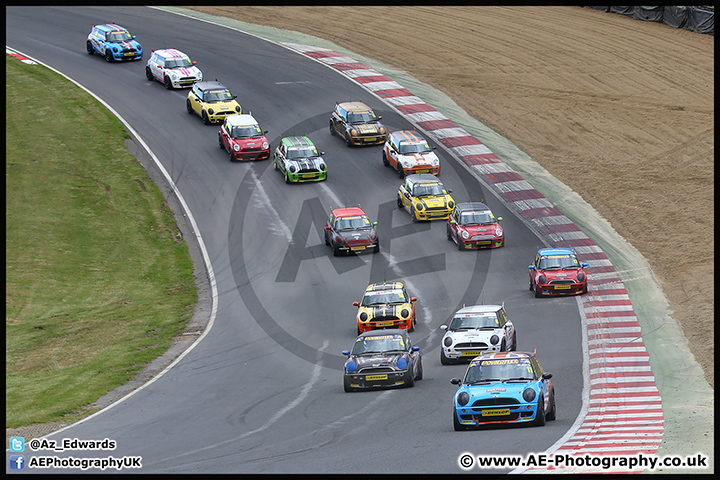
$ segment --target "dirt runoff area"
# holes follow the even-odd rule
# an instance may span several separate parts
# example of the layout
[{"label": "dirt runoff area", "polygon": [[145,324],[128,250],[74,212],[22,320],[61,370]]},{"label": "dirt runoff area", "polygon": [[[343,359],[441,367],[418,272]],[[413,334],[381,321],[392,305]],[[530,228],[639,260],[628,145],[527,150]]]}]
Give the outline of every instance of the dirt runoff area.
[{"label": "dirt runoff area", "polygon": [[648,260],[711,387],[714,383],[714,37],[583,7],[505,6],[456,7],[338,6],[322,7],[222,6],[188,8],[241,21],[309,34],[401,70],[448,95],[469,114],[508,139],[594,207],[606,220]]}]

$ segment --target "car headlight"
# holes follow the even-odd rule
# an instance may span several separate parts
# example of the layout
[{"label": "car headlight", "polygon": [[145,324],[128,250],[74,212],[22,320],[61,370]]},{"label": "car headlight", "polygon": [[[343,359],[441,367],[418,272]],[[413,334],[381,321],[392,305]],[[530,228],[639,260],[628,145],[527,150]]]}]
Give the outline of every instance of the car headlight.
[{"label": "car headlight", "polygon": [[377,240],[377,235],[375,233],[371,233],[370,236],[370,240],[374,242],[375,241]]},{"label": "car headlight", "polygon": [[490,343],[494,345],[497,345],[499,341],[499,339],[498,335],[492,335],[490,339]]},{"label": "car headlight", "polygon": [[527,402],[531,402],[535,399],[536,395],[536,391],[531,388],[528,388],[523,391],[523,399]]},{"label": "car headlight", "polygon": [[208,111],[208,113],[212,115],[213,113],[214,115],[214,110],[211,108],[209,108]]},{"label": "car headlight", "polygon": [[498,227],[495,232],[496,236],[500,237],[501,236],[503,235],[503,231],[502,228]]},{"label": "car headlight", "polygon": [[415,208],[418,210],[422,211],[424,207],[423,207],[422,203],[418,203]]},{"label": "car headlight", "polygon": [[412,167],[411,166],[410,162],[406,161],[403,160],[401,163],[402,167],[407,169],[408,168]]},{"label": "car headlight", "polygon": [[453,341],[452,337],[448,337],[450,336],[443,338],[443,343],[446,347],[450,347],[452,345]]},{"label": "car headlight", "polygon": [[368,314],[366,312],[362,312],[359,316],[359,319],[364,322],[365,321],[368,319]]},{"label": "car headlight", "polygon": [[237,144],[233,144],[233,150],[238,151],[240,151],[240,146]]},{"label": "car headlight", "polygon": [[342,236],[338,235],[335,240],[337,242],[335,243],[341,244],[345,241],[344,240]]},{"label": "car headlight", "polygon": [[381,127],[379,130],[379,131],[381,134],[385,134],[386,132],[386,131],[384,127]]},{"label": "car headlight", "polygon": [[467,231],[463,230],[461,235],[463,239],[468,239],[470,235],[469,234]]},{"label": "car headlight", "polygon": [[239,113],[241,112],[241,107],[238,105],[235,106],[235,111]]},{"label": "car headlight", "polygon": [[407,318],[408,317],[410,312],[409,311],[408,309],[403,309],[400,314],[403,318]]},{"label": "car headlight", "polygon": [[540,275],[538,278],[538,282],[541,283],[546,283],[547,279],[548,278],[544,275]]},{"label": "car headlight", "polygon": [[355,371],[357,367],[356,363],[353,361],[349,361],[346,365],[346,371],[349,373],[351,373]]},{"label": "car headlight", "polygon": [[407,369],[408,364],[407,360],[403,357],[401,357],[401,358],[397,360],[397,367],[402,370],[404,370],[406,367]]},{"label": "car headlight", "polygon": [[579,282],[583,282],[585,279],[585,274],[582,272],[580,272],[577,277],[577,279]]},{"label": "car headlight", "polygon": [[114,46],[112,50],[116,53],[119,52],[119,48],[116,46]]},{"label": "car headlight", "polygon": [[263,142],[262,147],[264,149],[269,149],[269,143],[267,142]]},{"label": "car headlight", "polygon": [[354,137],[355,136],[357,136],[358,132],[356,129],[351,129],[350,131],[350,135]]},{"label": "car headlight", "polygon": [[448,200],[448,207],[452,209],[453,207],[454,209],[454,201],[450,200],[449,202]]},{"label": "car headlight", "polygon": [[457,397],[457,401],[458,405],[463,406],[467,405],[470,399],[470,397],[468,393],[463,391],[464,392],[459,393]]},{"label": "car headlight", "polygon": [[290,165],[288,169],[291,173],[295,173],[296,169],[295,165]]},{"label": "car headlight", "polygon": [[320,171],[325,171],[326,169],[327,168],[325,163],[320,163],[319,167]]}]

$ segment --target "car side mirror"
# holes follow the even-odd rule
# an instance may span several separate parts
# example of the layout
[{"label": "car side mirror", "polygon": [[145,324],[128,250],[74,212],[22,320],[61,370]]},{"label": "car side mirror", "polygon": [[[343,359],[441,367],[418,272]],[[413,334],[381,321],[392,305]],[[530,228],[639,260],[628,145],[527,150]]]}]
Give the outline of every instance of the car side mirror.
[{"label": "car side mirror", "polygon": [[377,116],[378,121],[379,120],[383,118],[382,116]]},{"label": "car side mirror", "polygon": [[413,346],[412,349],[412,351],[418,351],[420,350],[419,346]]},{"label": "car side mirror", "polygon": [[193,61],[192,64],[195,65],[197,64],[197,61]]},{"label": "car side mirror", "polygon": [[453,218],[449,223],[454,225],[457,224],[457,223]]},{"label": "car side mirror", "polygon": [[589,264],[585,262],[583,262],[582,265],[583,268],[585,268],[589,266]]},{"label": "car side mirror", "polygon": [[503,217],[497,217],[497,221],[502,221],[503,219]]},{"label": "car side mirror", "polygon": [[547,380],[553,377],[553,374],[549,372],[545,372],[542,374],[542,378],[546,380]]},{"label": "car side mirror", "polygon": [[357,307],[358,305],[359,307],[360,303],[356,301],[357,302],[353,302],[353,305]]},{"label": "car side mirror", "polygon": [[447,330],[448,326],[447,328],[447,325],[443,325],[445,324],[439,326],[441,327],[438,327],[442,330]]},{"label": "car side mirror", "polygon": [[328,225],[326,225],[325,228],[326,230],[330,231],[331,229],[332,228]]},{"label": "car side mirror", "polygon": [[350,351],[348,350],[343,350],[341,353],[346,356],[348,356],[350,353]]},{"label": "car side mirror", "polygon": [[264,133],[262,134],[267,134],[268,132],[268,130],[266,130],[262,132]]},{"label": "car side mirror", "polygon": [[452,193],[452,189],[447,189],[448,194],[449,193]]},{"label": "car side mirror", "polygon": [[527,267],[531,270],[535,269],[535,266],[534,265],[530,265]]},{"label": "car side mirror", "polygon": [[378,224],[378,222],[376,221],[372,223],[373,226],[377,226]]},{"label": "car side mirror", "polygon": [[451,384],[456,385],[460,385],[462,384],[462,380],[459,378],[452,378],[450,381]]},{"label": "car side mirror", "polygon": [[417,297],[411,297],[411,302],[413,302],[417,301]]}]

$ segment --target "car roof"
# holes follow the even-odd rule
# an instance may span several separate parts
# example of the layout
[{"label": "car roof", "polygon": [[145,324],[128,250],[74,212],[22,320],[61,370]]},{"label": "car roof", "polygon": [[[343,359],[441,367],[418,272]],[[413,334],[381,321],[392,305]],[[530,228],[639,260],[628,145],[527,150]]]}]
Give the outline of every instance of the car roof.
[{"label": "car roof", "polygon": [[356,101],[352,101],[348,102],[344,102],[338,103],[339,106],[348,111],[365,110],[373,110],[369,106],[362,102]]},{"label": "car roof", "polygon": [[220,89],[227,89],[227,87],[223,84],[217,81],[199,81],[201,82],[196,82],[195,85],[196,86],[201,90]]},{"label": "car roof", "polygon": [[381,329],[379,330],[372,330],[364,332],[356,338],[363,338],[376,336],[391,335],[398,335],[407,336],[407,330],[401,329]]},{"label": "car roof", "polygon": [[543,248],[538,250],[539,255],[575,255],[575,253],[572,249],[568,248]]},{"label": "car roof", "polygon": [[366,215],[364,211],[359,207],[343,207],[337,208],[332,210],[332,213],[337,217],[353,216]]},{"label": "car roof", "polygon": [[315,146],[313,142],[306,136],[292,136],[288,137],[284,137],[281,139],[282,143],[286,145],[289,148],[296,147]]},{"label": "car roof", "polygon": [[498,352],[486,353],[478,356],[473,359],[473,361],[494,359],[515,358],[531,358],[536,356],[536,352],[521,352],[514,351],[510,352]]},{"label": "car roof", "polygon": [[488,206],[481,202],[463,202],[457,204],[456,207],[458,211],[489,211],[490,209]]},{"label": "car roof", "polygon": [[102,24],[94,25],[95,28],[97,28],[109,31],[123,31],[127,32],[128,31],[126,28],[114,23],[109,23],[107,24]]},{"label": "car roof", "polygon": [[235,114],[227,116],[225,120],[228,125],[233,126],[253,126],[259,124],[251,114]]},{"label": "car roof", "polygon": [[186,54],[174,48],[170,48],[168,49],[159,49],[152,51],[154,53],[167,58],[173,57],[184,58],[186,57],[189,58]]},{"label": "car roof", "polygon": [[493,313],[503,308],[503,305],[475,305],[473,306],[463,307],[455,313],[457,314],[487,313],[489,312]]},{"label": "car roof", "polygon": [[402,130],[398,131],[395,131],[390,134],[394,137],[400,142],[424,142],[425,138],[420,135],[415,131],[407,130]]},{"label": "car roof", "polygon": [[438,183],[442,183],[435,175],[431,174],[411,174],[406,177],[407,181],[411,183],[428,182]]},{"label": "car roof", "polygon": [[404,288],[403,282],[385,282],[381,283],[370,284],[366,289],[366,292],[377,291],[387,290],[394,289],[400,289]]}]

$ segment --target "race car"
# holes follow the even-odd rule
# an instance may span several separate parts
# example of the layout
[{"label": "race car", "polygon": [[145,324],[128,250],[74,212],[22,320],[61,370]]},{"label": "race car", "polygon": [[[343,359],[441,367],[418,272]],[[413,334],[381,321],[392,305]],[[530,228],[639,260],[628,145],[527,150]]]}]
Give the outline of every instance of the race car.
[{"label": "race car", "polygon": [[332,210],[325,226],[324,234],[325,244],[332,248],[334,257],[344,253],[359,253],[369,251],[375,253],[379,252],[379,241],[375,227],[378,222],[371,222],[363,210],[359,207],[341,207]]},{"label": "race car", "polygon": [[322,156],[325,152],[319,152],[312,141],[306,136],[294,136],[281,138],[279,143],[274,152],[274,169],[280,171],[283,175],[286,183],[296,182],[322,181],[327,179],[327,166]]},{"label": "race car", "polygon": [[501,305],[479,305],[464,307],[456,312],[449,325],[441,325],[440,328],[446,332],[441,341],[440,356],[441,364],[446,365],[460,361],[468,361],[479,355],[494,352],[514,351],[517,347],[517,335],[512,321],[508,318],[503,304]]},{"label": "race car", "polygon": [[339,135],[343,137],[348,147],[356,145],[364,145],[383,144],[387,138],[387,131],[380,121],[383,116],[376,116],[372,109],[362,102],[336,102],[335,108],[330,118],[329,124],[329,128],[331,135]]},{"label": "race car", "polygon": [[140,60],[143,56],[143,52],[141,44],[135,40],[136,36],[130,34],[127,29],[119,25],[113,23],[94,25],[90,33],[87,38],[86,45],[87,53],[91,55],[97,53],[103,56],[108,62],[119,61]]},{"label": "race car", "polygon": [[457,243],[458,250],[502,247],[504,243],[504,232],[498,221],[502,221],[502,217],[495,217],[489,207],[480,202],[464,202],[456,205],[448,219],[446,228],[448,240]]},{"label": "race car", "polygon": [[404,209],[410,213],[413,222],[426,220],[447,219],[456,204],[450,194],[453,190],[445,189],[441,181],[431,174],[411,174],[406,177],[397,194],[397,205],[398,209]]},{"label": "race car", "polygon": [[389,330],[364,332],[357,337],[351,351],[343,349],[342,354],[348,357],[343,368],[344,373],[343,380],[345,392],[382,387],[413,387],[416,380],[422,380],[423,374],[422,357],[418,346],[413,345],[406,330],[390,329]]},{"label": "race car", "polygon": [[463,378],[453,378],[450,382],[458,387],[453,399],[453,424],[456,431],[465,430],[471,427],[491,424],[526,423],[541,426],[547,421],[556,419],[555,391],[551,382],[552,374],[543,371],[535,352],[513,352],[493,353],[476,357],[470,363]]},{"label": "race car", "polygon": [[226,116],[222,124],[218,133],[218,142],[220,148],[227,151],[231,161],[238,160],[262,160],[270,157],[270,145],[265,135],[268,131],[263,131],[254,117],[250,114],[233,114],[235,115]]},{"label": "race car", "polygon": [[549,295],[559,295],[580,294],[588,292],[588,277],[586,271],[588,263],[582,262],[574,251],[569,248],[540,248],[537,253],[533,264],[529,265],[529,290],[534,291],[536,298]]},{"label": "race car", "polygon": [[413,331],[416,323],[415,308],[416,297],[410,297],[402,282],[389,282],[368,285],[361,301],[352,303],[358,308],[356,317],[358,333],[387,328],[398,328]]},{"label": "race car", "polygon": [[165,49],[153,50],[150,58],[147,62],[145,71],[147,80],[158,80],[168,89],[189,87],[195,83],[203,80],[203,75],[200,69],[196,66],[197,62],[192,60],[184,53],[174,48],[172,49]]},{"label": "race car", "polygon": [[415,131],[396,131],[389,134],[383,147],[383,151],[382,155],[383,165],[394,168],[397,172],[400,178],[404,178],[406,175],[414,173],[429,173],[434,175],[438,175],[440,171],[440,165],[438,157],[433,151],[436,147],[431,147],[426,140]]},{"label": "race car", "polygon": [[201,81],[194,84],[188,93],[186,101],[186,107],[189,114],[196,114],[201,117],[204,124],[219,123],[228,115],[242,113],[241,107],[236,100],[237,96],[233,96],[230,92],[228,88],[221,83],[216,81]]}]

